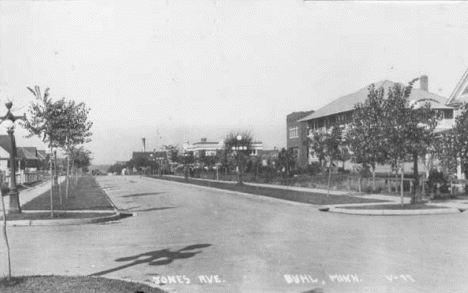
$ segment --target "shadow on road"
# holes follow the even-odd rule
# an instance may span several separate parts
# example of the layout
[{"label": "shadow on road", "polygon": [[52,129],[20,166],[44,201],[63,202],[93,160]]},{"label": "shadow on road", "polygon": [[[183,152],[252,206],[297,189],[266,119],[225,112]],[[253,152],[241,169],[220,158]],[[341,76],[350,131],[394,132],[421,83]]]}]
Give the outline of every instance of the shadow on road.
[{"label": "shadow on road", "polygon": [[158,250],[127,257],[119,258],[114,261],[119,262],[129,262],[129,263],[110,269],[92,274],[91,276],[100,276],[104,275],[138,265],[143,264],[147,264],[151,266],[165,265],[173,262],[174,260],[190,258],[202,252],[200,249],[212,246],[209,244],[196,244],[194,245],[190,245],[176,251],[172,251],[168,249]]},{"label": "shadow on road", "polygon": [[154,193],[155,192],[151,193],[145,193],[133,194],[121,196],[125,198],[131,197],[146,196],[155,195],[164,194],[164,192],[158,192]]}]

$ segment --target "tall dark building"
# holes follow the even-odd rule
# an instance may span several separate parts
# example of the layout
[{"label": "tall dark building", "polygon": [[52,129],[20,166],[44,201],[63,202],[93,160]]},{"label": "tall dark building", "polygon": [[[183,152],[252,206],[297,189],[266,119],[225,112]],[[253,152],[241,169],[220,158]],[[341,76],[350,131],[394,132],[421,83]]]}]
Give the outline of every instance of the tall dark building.
[{"label": "tall dark building", "polygon": [[305,122],[298,122],[298,120],[307,116],[315,112],[312,110],[308,111],[294,112],[288,115],[287,116],[287,130],[286,128],[287,136],[287,149],[293,149],[293,151],[296,155],[297,161],[297,166],[301,168],[307,167],[309,154],[307,144],[305,144],[307,137],[307,130],[308,124]]}]

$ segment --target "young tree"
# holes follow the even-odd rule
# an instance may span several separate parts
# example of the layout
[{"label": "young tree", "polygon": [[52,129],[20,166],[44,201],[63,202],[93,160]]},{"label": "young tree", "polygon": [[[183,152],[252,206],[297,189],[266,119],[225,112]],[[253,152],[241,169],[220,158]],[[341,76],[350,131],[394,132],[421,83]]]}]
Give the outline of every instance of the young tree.
[{"label": "young tree", "polygon": [[316,155],[319,159],[321,164],[323,160],[327,161],[328,167],[328,176],[327,195],[329,195],[330,184],[331,180],[331,169],[334,162],[342,159],[343,151],[344,147],[345,147],[342,130],[339,125],[335,125],[326,130],[317,130],[313,131],[309,143],[310,148],[311,146],[312,154]]},{"label": "young tree", "polygon": [[238,171],[238,184],[242,184],[242,169],[245,164],[249,158],[249,154],[252,152],[253,137],[251,133],[245,131],[243,132],[230,132],[226,137],[224,143],[224,149],[227,156],[235,160]]},{"label": "young tree", "polygon": [[285,150],[287,149],[284,148],[279,152],[278,157],[278,164],[282,174],[284,174],[289,177],[290,171],[294,168],[296,161],[296,156],[292,149]]},{"label": "young tree", "polygon": [[[172,164],[177,163],[180,161],[180,151],[178,146],[176,145],[163,145],[168,155],[169,162]],[[171,168],[171,172],[173,172],[172,167]]]},{"label": "young tree", "polygon": [[[41,95],[40,87],[36,85],[34,90],[27,86],[28,90],[32,92],[36,98],[35,103],[31,104],[28,110],[29,114],[27,119],[22,124],[25,129],[29,131],[28,137],[36,135],[40,137],[44,143],[48,145],[51,153],[54,146],[60,145],[60,138],[59,134],[63,130],[64,125],[68,123],[68,117],[66,113],[67,111],[64,99],[53,102],[49,97],[49,87],[45,90],[44,95]],[[52,160],[50,160],[51,188],[50,194],[51,208],[51,217],[54,218],[53,203],[53,189],[52,166]]]},{"label": "young tree", "polygon": [[369,86],[369,95],[365,102],[356,104],[352,117],[350,128],[346,136],[347,141],[349,146],[353,161],[366,167],[371,165],[373,172],[373,189],[375,192],[375,168],[377,164],[384,164],[388,159],[386,142],[385,144],[386,134],[384,133],[385,121],[383,112],[385,107],[384,91],[383,88],[376,89],[374,85]]},{"label": "young tree", "polygon": [[308,137],[308,141],[307,145],[308,145],[311,152],[311,155],[316,157],[319,161],[320,166],[322,166],[322,164],[326,157],[325,147],[326,143],[326,140],[328,136],[329,135],[327,130],[323,129],[313,130],[310,137]]},{"label": "young tree", "polygon": [[381,144],[387,146],[388,156],[387,163],[401,162],[402,164],[408,156],[413,163],[413,170],[414,184],[412,198],[412,203],[417,202],[416,191],[419,185],[418,160],[420,156],[424,156],[432,146],[434,139],[434,130],[437,124],[439,117],[436,111],[431,108],[430,103],[422,101],[410,104],[409,98],[414,84],[418,79],[414,79],[406,87],[396,84],[388,90],[388,95],[384,106],[383,117],[384,123],[382,128],[384,135],[379,139]]},{"label": "young tree", "polygon": [[90,109],[83,103],[77,103],[74,101],[69,101],[65,103],[65,111],[66,121],[62,126],[57,133],[59,146],[65,150],[67,154],[67,162],[66,185],[66,196],[68,199],[69,190],[70,165],[73,147],[92,141],[90,138],[92,134],[90,130],[93,124],[92,122],[88,120],[88,116]]},{"label": "young tree", "polygon": [[416,78],[405,87],[397,83],[388,89],[386,98],[383,88],[375,89],[372,85],[369,89],[368,100],[362,105],[357,105],[350,133],[348,137],[356,161],[363,163],[375,164],[386,163],[394,165],[401,164],[408,158],[413,162],[413,169],[414,185],[412,202],[416,202],[416,190],[419,184],[418,163],[418,158],[425,155],[429,150],[433,142],[434,136],[433,132],[438,120],[438,116],[435,110],[431,109],[430,104],[422,101],[410,103],[409,99]]},{"label": "young tree", "polygon": [[[77,148],[73,147],[71,151],[72,165],[75,169],[79,169],[80,173],[86,172],[88,168],[91,164],[92,157],[91,156],[91,151],[87,150],[82,146],[81,146]],[[76,172],[75,170],[75,174],[76,176]]]}]

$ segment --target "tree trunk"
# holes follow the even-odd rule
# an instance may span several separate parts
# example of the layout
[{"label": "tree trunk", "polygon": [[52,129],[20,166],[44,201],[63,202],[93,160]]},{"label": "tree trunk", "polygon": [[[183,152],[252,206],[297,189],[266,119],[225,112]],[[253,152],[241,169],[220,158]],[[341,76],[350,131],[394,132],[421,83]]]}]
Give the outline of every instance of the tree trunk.
[{"label": "tree trunk", "polygon": [[74,163],[74,159],[71,163],[71,170],[73,182],[73,188],[76,187],[77,183],[76,171]]},{"label": "tree trunk", "polygon": [[70,162],[69,156],[70,158],[70,153],[67,154],[67,158],[66,175],[66,187],[65,185],[66,191],[66,197],[68,200],[69,196],[69,192],[70,170],[70,166],[69,162]]},{"label": "tree trunk", "polygon": [[377,191],[376,190],[375,179],[375,172],[376,174],[375,170],[375,168],[376,170],[375,165],[372,166],[373,172],[372,171],[373,175],[372,173],[373,179],[373,192]]},{"label": "tree trunk", "polygon": [[57,155],[55,150],[54,152],[54,184],[59,186],[58,187],[59,193],[60,205],[62,205],[63,201],[62,202],[61,186],[59,181],[59,177],[58,174],[59,174],[57,166]]},{"label": "tree trunk", "polygon": [[[7,250],[7,255],[8,271],[8,275],[7,280],[10,281],[12,276],[11,275],[11,263],[10,248],[7,233],[7,225],[6,210],[4,201],[4,197],[3,190],[0,195],[1,197],[1,201],[3,217],[3,234]],[[1,181],[0,183],[1,185]]]},{"label": "tree trunk", "polygon": [[412,193],[412,202],[413,204],[417,203],[417,197],[416,199],[417,189],[419,185],[418,166],[418,157],[417,153],[413,153],[413,171],[414,183]]},{"label": "tree trunk", "polygon": [[53,195],[54,179],[53,170],[52,153],[52,147],[50,147],[50,169],[51,183],[50,198],[51,216],[51,218],[54,218],[53,199]]},{"label": "tree trunk", "polygon": [[328,178],[327,193],[327,197],[329,197],[330,190],[331,176],[331,161],[330,163],[330,167],[328,168],[329,172],[328,171],[329,175]]},{"label": "tree trunk", "polygon": [[404,174],[404,162],[402,162],[401,165],[401,184],[400,189],[401,203],[402,207],[404,204],[403,192]]}]

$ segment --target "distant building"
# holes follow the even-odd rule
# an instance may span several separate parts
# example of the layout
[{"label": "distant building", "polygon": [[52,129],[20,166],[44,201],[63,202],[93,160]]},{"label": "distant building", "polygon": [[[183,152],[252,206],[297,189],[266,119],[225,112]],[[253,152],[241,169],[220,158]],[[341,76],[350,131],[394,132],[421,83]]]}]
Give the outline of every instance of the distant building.
[{"label": "distant building", "polygon": [[259,153],[259,157],[261,158],[262,166],[266,166],[273,167],[278,158],[279,152],[280,151],[276,148],[272,149],[274,150],[261,150]]},{"label": "distant building", "polygon": [[132,159],[134,162],[138,162],[138,160],[144,159],[151,163],[156,163],[160,164],[163,170],[170,170],[170,165],[168,159],[167,152],[165,151],[157,151],[153,151],[133,152],[132,155]]},{"label": "distant building", "polygon": [[287,121],[286,134],[287,132],[287,148],[288,150],[292,149],[296,157],[296,163],[298,167],[303,168],[307,167],[309,158],[309,153],[307,143],[308,123],[304,122],[297,121],[315,112],[312,109],[311,111],[299,112],[294,112],[288,115],[286,119]]},{"label": "distant building", "polygon": [[38,170],[43,168],[44,166],[42,158],[42,156],[38,156],[37,148],[33,147],[17,147],[17,157],[21,158],[20,163],[20,168],[23,169],[34,169]]},{"label": "distant building", "polygon": [[[191,144],[188,143],[184,144],[184,149],[188,152],[193,152],[194,156],[197,157],[204,151],[206,156],[212,156],[216,155],[217,151],[224,150],[224,140],[220,140],[213,142],[212,140],[211,142],[207,141],[207,138],[201,138],[200,142],[198,142]],[[263,150],[263,143],[253,141],[251,147],[252,147],[250,155],[254,156],[258,155],[259,151]]]}]

